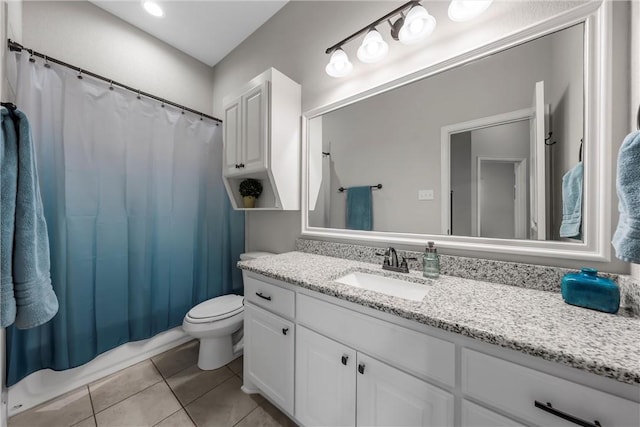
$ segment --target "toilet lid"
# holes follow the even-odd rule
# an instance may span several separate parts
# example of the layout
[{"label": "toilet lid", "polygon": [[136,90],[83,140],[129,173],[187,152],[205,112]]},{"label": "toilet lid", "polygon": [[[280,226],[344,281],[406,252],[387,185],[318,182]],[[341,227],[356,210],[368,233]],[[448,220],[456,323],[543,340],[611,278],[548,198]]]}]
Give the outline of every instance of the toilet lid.
[{"label": "toilet lid", "polygon": [[244,297],[237,295],[225,295],[211,299],[210,299],[199,304],[192,308],[188,313],[188,317],[194,320],[207,320],[205,321],[221,320],[237,314],[243,311],[243,305]]}]

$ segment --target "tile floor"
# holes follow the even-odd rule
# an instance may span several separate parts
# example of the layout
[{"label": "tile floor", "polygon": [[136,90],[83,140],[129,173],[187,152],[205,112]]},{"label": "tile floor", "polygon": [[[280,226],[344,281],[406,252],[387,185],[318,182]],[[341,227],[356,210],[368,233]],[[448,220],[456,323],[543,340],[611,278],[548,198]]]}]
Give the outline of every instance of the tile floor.
[{"label": "tile floor", "polygon": [[202,371],[197,368],[198,341],[192,341],[166,352],[19,414],[9,419],[8,427],[90,427],[117,426],[136,427],[147,426],[170,427],[214,426],[229,427],[235,426],[240,427],[259,426],[263,427],[296,426],[293,422],[261,396],[244,394],[240,389],[242,382],[242,357],[214,371]]}]

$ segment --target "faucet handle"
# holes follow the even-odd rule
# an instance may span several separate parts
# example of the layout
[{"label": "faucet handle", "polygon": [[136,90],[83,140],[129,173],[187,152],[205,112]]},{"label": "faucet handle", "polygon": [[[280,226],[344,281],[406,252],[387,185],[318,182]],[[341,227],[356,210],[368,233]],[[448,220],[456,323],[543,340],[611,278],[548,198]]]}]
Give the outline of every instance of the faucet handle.
[{"label": "faucet handle", "polygon": [[384,256],[383,265],[390,265],[390,258],[389,260],[390,252],[388,248],[385,252],[386,253],[380,253],[376,252],[375,255],[378,256]]},{"label": "faucet handle", "polygon": [[415,261],[418,259],[415,257],[405,257],[403,256],[402,258],[401,267],[407,267],[408,265],[407,261]]}]

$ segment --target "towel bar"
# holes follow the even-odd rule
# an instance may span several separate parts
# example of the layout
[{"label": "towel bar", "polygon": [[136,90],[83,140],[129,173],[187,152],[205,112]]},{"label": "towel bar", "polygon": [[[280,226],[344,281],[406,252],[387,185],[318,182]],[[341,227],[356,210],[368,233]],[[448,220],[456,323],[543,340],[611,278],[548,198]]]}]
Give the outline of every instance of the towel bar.
[{"label": "towel bar", "polygon": [[[376,185],[372,185],[370,186],[373,190],[375,188],[380,189],[382,188],[382,184],[378,184]],[[343,191],[348,190],[348,188],[341,187],[337,190],[340,192],[345,192]]]}]

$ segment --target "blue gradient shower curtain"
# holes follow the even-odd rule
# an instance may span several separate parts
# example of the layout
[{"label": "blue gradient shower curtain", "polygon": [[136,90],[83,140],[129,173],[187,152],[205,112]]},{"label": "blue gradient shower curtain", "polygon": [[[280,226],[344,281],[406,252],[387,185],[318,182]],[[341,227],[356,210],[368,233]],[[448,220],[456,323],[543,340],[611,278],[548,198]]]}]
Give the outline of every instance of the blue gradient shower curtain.
[{"label": "blue gradient shower curtain", "polygon": [[7,385],[12,385],[32,372],[45,368],[62,370],[82,365],[102,353],[126,342],[144,339],[181,324],[185,313],[195,304],[218,295],[242,292],[241,275],[235,264],[244,248],[244,215],[231,209],[222,181],[222,128],[212,121],[168,107],[117,88],[110,90],[108,84],[86,77],[78,80],[76,72],[53,64],[47,69],[40,60],[31,64],[26,54],[10,54],[9,75],[17,95],[17,104],[28,116],[32,125],[45,215],[49,230],[52,282],[60,304],[59,313],[48,324],[29,330],[7,329]]}]

